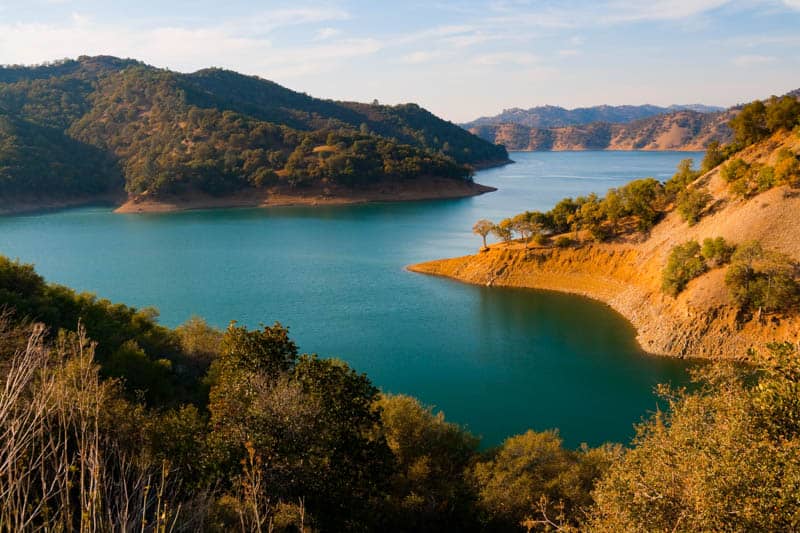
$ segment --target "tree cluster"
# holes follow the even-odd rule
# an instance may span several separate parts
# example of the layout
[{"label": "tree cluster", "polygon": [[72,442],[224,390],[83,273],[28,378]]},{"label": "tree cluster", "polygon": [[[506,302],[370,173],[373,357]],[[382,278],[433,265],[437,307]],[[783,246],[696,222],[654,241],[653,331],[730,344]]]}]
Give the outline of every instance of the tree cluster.
[{"label": "tree cluster", "polygon": [[662,290],[672,296],[676,296],[683,291],[688,283],[693,279],[701,275],[711,268],[715,268],[723,265],[730,261],[735,248],[726,242],[723,237],[705,239],[701,246],[697,241],[691,240],[672,248],[668,257],[667,262],[662,272]]},{"label": "tree cluster", "polygon": [[[478,439],[411,397],[381,394],[365,375],[354,372],[344,362],[303,355],[280,324],[251,331],[234,323],[222,332],[195,318],[174,331],[156,325],[153,314],[80,297],[65,288],[45,285],[30,267],[5,261],[0,269],[0,299],[7,307],[0,321],[0,432],[0,523],[10,530],[273,531],[629,531],[794,530],[800,527],[797,498],[800,487],[800,368],[793,344],[779,344],[747,365],[718,364],[699,367],[691,390],[659,388],[669,410],[659,411],[639,426],[632,446],[565,449],[556,430],[512,436],[496,448],[481,451]],[[184,381],[183,389],[132,367],[111,378],[106,371],[117,345],[151,361],[171,350],[203,372],[180,372],[176,364],[164,368]],[[707,240],[699,252],[708,261],[724,261],[731,251],[723,240]],[[166,387],[170,395],[149,396],[149,387]],[[47,327],[36,318],[44,318],[65,328]],[[101,342],[90,341],[89,327]]]},{"label": "tree cluster", "polygon": [[196,190],[217,196],[254,187],[318,185],[334,184],[355,188],[374,181],[435,177],[471,179],[473,164],[507,160],[505,149],[490,144],[414,105],[389,107],[318,100],[261,79],[215,69],[185,75],[157,69],[132,61],[100,57],[27,68],[23,67],[0,70],[0,195],[12,198],[27,195],[78,196],[125,189],[130,194],[164,195]]}]

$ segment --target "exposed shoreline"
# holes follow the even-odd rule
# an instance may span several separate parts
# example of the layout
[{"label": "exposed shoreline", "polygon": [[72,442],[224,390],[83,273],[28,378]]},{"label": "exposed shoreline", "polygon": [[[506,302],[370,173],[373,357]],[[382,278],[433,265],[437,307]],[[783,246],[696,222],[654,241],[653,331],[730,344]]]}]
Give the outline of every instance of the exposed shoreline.
[{"label": "exposed shoreline", "polygon": [[29,214],[44,213],[80,207],[97,206],[118,206],[125,200],[122,194],[103,194],[101,195],[80,197],[67,199],[29,199],[17,200],[10,202],[0,202],[0,216],[11,216]]},{"label": "exposed shoreline", "polygon": [[[178,196],[154,198],[141,197],[131,199],[120,193],[106,194],[65,199],[27,199],[0,202],[0,216],[8,216],[41,213],[88,206],[113,206],[116,213],[161,213],[203,209],[293,206],[327,206],[465,198],[495,191],[495,188],[468,181],[440,178],[426,178],[418,181],[410,180],[403,182],[385,182],[361,189],[353,189],[333,186],[329,187],[313,187],[298,189],[247,190],[223,197],[194,193]],[[499,164],[491,164],[488,168]]]},{"label": "exposed shoreline", "polygon": [[658,281],[652,266],[661,261],[629,244],[611,244],[565,249],[546,248],[532,249],[526,255],[518,245],[508,249],[501,245],[492,245],[489,250],[473,255],[432,261],[406,266],[408,271],[444,277],[471,284],[554,291],[588,297],[606,304],[630,322],[636,331],[636,340],[642,350],[652,355],[686,358],[721,359],[743,357],[750,348],[761,349],[776,339],[795,339],[800,324],[796,318],[762,322],[754,320],[744,323],[738,323],[736,309],[710,290],[721,281],[722,270],[709,273],[706,280],[700,280],[697,292],[689,291],[677,299],[666,297],[653,284]]},{"label": "exposed shoreline", "polygon": [[357,190],[339,187],[318,187],[295,190],[289,189],[276,189],[264,191],[250,190],[223,197],[216,197],[195,193],[179,197],[141,198],[130,199],[117,208],[115,212],[124,214],[139,213],[160,213],[204,209],[229,208],[301,206],[330,206],[388,202],[400,202],[464,198],[495,191],[495,188],[467,181],[439,178],[432,178],[417,182],[387,182]]}]

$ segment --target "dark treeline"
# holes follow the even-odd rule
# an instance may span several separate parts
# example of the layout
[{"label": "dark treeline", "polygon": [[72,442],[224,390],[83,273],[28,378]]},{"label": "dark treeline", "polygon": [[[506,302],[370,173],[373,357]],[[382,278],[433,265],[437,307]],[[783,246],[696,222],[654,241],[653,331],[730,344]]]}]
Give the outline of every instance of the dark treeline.
[{"label": "dark treeline", "polygon": [[499,447],[481,452],[478,439],[410,397],[386,395],[341,361],[301,354],[281,324],[250,330],[233,323],[223,332],[196,318],[173,330],[158,325],[154,310],[137,310],[44,282],[31,267],[3,259],[0,263],[0,377],[5,384],[0,403],[0,521],[6,530],[281,531],[604,531],[793,530],[800,526],[797,497],[800,492],[800,369],[793,345],[777,344],[753,366],[719,364],[698,370],[694,392],[664,388],[660,392],[671,407],[642,423],[630,448],[612,444],[596,448],[564,449],[556,431],[511,436]]},{"label": "dark treeline", "polygon": [[219,195],[255,186],[333,184],[352,186],[378,181],[434,176],[471,180],[472,165],[508,160],[505,149],[490,144],[412,104],[392,107],[318,100],[261,79],[212,68],[186,75],[153,68],[137,62],[108,57],[85,57],[37,67],[0,67],[0,166],[0,197],[65,195],[121,190],[122,183],[130,194],[162,194],[196,190]]}]

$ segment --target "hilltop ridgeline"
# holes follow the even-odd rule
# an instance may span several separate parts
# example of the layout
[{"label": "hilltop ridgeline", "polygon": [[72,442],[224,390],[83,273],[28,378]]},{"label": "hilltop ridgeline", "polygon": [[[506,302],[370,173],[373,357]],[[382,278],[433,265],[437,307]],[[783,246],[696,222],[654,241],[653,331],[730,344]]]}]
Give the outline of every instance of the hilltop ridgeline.
[{"label": "hilltop ridgeline", "polygon": [[639,343],[648,352],[677,356],[717,358],[746,353],[750,348],[762,349],[774,339],[796,339],[800,330],[800,224],[796,215],[800,210],[800,101],[789,96],[745,105],[730,125],[735,137],[729,145],[710,144],[700,171],[693,170],[691,160],[683,161],[674,177],[663,184],[652,178],[639,179],[600,198],[595,195],[563,200],[547,213],[526,212],[495,224],[482,219],[473,230],[482,236],[492,233],[502,241],[476,255],[430,262],[409,267],[416,272],[447,276],[472,283],[545,289],[576,293],[604,301],[630,320],[637,329]]},{"label": "hilltop ridgeline", "polygon": [[570,109],[549,105],[534,107],[527,109],[515,108],[507,109],[497,115],[488,117],[482,117],[461,125],[466,129],[503,124],[516,124],[532,128],[554,128],[568,126],[586,125],[597,122],[616,123],[628,123],[658,115],[681,111],[692,111],[700,113],[711,113],[723,111],[723,107],[709,106],[701,104],[673,105],[667,107],[647,105],[627,105],[613,106],[607,105]]},{"label": "hilltop ridgeline", "polygon": [[[705,150],[711,142],[730,143],[735,135],[727,124],[743,106],[735,106],[727,109],[697,104],[693,105],[661,107],[649,105],[635,106],[599,106],[569,110],[551,105],[527,109],[510,109],[492,117],[483,117],[462,125],[467,130],[490,142],[503,145],[509,150],[522,151],[614,150],[677,150],[694,151]],[[785,95],[798,98],[799,89]]]},{"label": "hilltop ridgeline", "polygon": [[298,93],[266,80],[219,69],[206,69],[188,75],[155,68],[137,61],[107,57],[84,57],[41,66],[0,68],[0,208],[13,208],[14,204],[74,200],[107,196],[154,199],[167,197],[179,200],[186,195],[217,197],[248,193],[261,198],[275,189],[302,197],[312,192],[328,195],[390,184],[400,191],[420,186],[428,178],[452,180],[466,194],[486,190],[471,186],[472,169],[508,162],[506,150],[482,140],[414,104],[391,106],[322,100]]}]

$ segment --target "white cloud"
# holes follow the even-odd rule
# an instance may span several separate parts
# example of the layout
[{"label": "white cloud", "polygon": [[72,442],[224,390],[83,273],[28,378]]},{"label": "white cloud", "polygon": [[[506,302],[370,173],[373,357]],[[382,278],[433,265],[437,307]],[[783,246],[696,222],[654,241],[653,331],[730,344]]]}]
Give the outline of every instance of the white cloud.
[{"label": "white cloud", "polygon": [[22,23],[0,23],[0,63],[34,64],[59,58],[103,54],[137,58],[157,66],[183,71],[191,71],[213,65],[269,77],[290,77],[329,71],[347,60],[376,53],[383,46],[377,39],[336,39],[337,33],[323,27],[316,35],[325,37],[324,42],[309,37],[307,43],[289,48],[277,47],[270,38],[271,32],[284,26],[311,25],[333,20],[341,20],[349,16],[345,11],[325,9],[291,9],[258,14],[251,17],[224,21],[217,25],[202,27],[160,26],[144,30],[125,25],[101,24],[82,14],[73,14],[70,19],[58,24]]},{"label": "white cloud", "polygon": [[749,54],[745,55],[736,56],[732,61],[735,65],[742,67],[746,67],[759,65],[770,64],[776,62],[778,58],[771,56],[760,55],[754,54]]},{"label": "white cloud", "polygon": [[800,0],[783,0],[783,3],[788,7],[794,9],[800,10]]},{"label": "white cloud", "polygon": [[728,5],[732,0],[652,0],[645,2],[634,0],[615,0],[608,5],[610,13],[604,19],[610,22],[629,22],[651,20],[674,20],[683,19],[704,13]]},{"label": "white cloud", "polygon": [[326,27],[318,30],[314,38],[315,41],[321,41],[330,39],[338,36],[342,33],[341,30],[334,28]]},{"label": "white cloud", "polygon": [[581,51],[576,49],[561,49],[563,50],[559,50],[558,54],[565,57],[568,56],[576,56],[581,54]]},{"label": "white cloud", "polygon": [[442,51],[417,51],[412,53],[402,56],[400,60],[402,63],[411,64],[418,64],[427,63],[443,56]]},{"label": "white cloud", "polygon": [[477,55],[473,57],[471,61],[473,64],[490,66],[503,65],[531,65],[537,63],[539,58],[533,54],[512,52],[499,52],[497,53],[490,53]]}]

